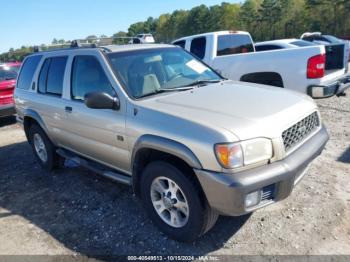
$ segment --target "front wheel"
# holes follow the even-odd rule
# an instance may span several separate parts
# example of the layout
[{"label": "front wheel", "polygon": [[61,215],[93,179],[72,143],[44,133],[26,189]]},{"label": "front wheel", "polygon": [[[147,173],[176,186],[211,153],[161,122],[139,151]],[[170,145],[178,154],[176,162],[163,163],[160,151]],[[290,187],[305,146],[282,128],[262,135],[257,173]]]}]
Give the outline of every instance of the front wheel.
[{"label": "front wheel", "polygon": [[141,179],[141,196],[145,207],[148,214],[158,228],[172,238],[179,241],[192,241],[207,232],[215,223],[219,215],[209,207],[197,184],[194,179],[190,179],[192,174],[187,175],[171,164],[160,161],[149,163],[143,172]]}]

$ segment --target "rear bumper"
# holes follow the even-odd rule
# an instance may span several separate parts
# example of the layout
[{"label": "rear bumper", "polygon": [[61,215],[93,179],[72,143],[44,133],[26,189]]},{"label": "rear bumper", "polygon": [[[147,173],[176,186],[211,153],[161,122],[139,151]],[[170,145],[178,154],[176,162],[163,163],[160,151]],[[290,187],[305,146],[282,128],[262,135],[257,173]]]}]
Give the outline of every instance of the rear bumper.
[{"label": "rear bumper", "polygon": [[324,85],[313,85],[309,86],[307,91],[310,96],[317,99],[318,98],[325,98],[330,97],[336,95],[340,95],[344,93],[346,89],[350,88],[350,74],[347,74],[347,75],[340,78],[331,83]]},{"label": "rear bumper", "polygon": [[[232,216],[239,216],[284,199],[290,195],[294,187],[302,178],[305,174],[308,166],[323,150],[329,138],[328,132],[323,126],[322,129],[300,147],[287,157],[285,159],[260,167],[249,170],[231,174],[218,173],[204,170],[195,170],[196,175],[202,187],[210,206],[221,214]],[[260,192],[260,202],[254,206],[246,207],[246,199],[247,195],[256,191]]]},{"label": "rear bumper", "polygon": [[7,105],[0,105],[0,117],[11,116],[9,115],[14,115],[16,112],[14,104],[11,104]]}]

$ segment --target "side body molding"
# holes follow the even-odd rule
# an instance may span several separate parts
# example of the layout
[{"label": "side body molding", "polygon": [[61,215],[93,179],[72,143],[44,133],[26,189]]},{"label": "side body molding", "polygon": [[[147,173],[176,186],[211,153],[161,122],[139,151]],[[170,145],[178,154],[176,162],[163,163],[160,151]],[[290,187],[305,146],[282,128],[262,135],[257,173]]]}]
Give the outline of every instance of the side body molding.
[{"label": "side body molding", "polygon": [[131,162],[134,171],[136,160],[137,154],[140,150],[145,149],[152,149],[156,150],[176,156],[184,161],[190,166],[197,169],[202,169],[202,166],[200,162],[193,152],[185,145],[173,140],[153,135],[144,135],[139,138],[135,144],[132,155]]}]

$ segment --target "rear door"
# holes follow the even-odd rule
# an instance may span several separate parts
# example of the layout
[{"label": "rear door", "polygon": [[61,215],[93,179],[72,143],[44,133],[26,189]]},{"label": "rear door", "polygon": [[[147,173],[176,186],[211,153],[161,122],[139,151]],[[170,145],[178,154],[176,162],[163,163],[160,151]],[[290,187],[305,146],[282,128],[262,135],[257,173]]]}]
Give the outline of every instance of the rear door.
[{"label": "rear door", "polygon": [[65,117],[64,104],[62,99],[65,71],[68,58],[67,56],[53,56],[51,57],[46,57],[42,62],[37,80],[34,84],[37,88],[37,94],[31,98],[31,108],[38,112],[48,129],[51,137],[59,146],[63,146],[67,144],[67,139],[64,127]]}]

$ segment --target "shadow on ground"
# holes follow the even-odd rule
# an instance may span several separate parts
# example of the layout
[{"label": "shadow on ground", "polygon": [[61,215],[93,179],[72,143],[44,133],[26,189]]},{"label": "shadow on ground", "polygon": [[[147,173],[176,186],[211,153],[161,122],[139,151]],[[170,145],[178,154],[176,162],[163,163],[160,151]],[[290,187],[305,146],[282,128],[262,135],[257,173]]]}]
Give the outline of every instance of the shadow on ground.
[{"label": "shadow on ground", "polygon": [[[188,244],[181,243],[168,239],[164,234],[160,233],[147,217],[138,199],[132,195],[131,188],[118,184],[97,176],[79,167],[67,168],[49,173],[42,170],[35,161],[28,144],[24,142],[0,148],[0,206],[8,210],[0,219],[15,214],[21,216],[45,231],[67,248],[88,256],[127,254],[181,254],[202,255],[218,249],[244,225],[250,216],[235,218],[221,217],[214,228],[207,234],[194,243]],[[29,234],[28,241],[33,241]]]},{"label": "shadow on ground", "polygon": [[16,122],[16,117],[14,116],[11,116],[7,117],[0,117],[0,128],[3,127],[15,124]]},{"label": "shadow on ground", "polygon": [[350,147],[348,147],[348,149],[344,151],[342,155],[338,158],[338,161],[345,163],[350,163]]}]

